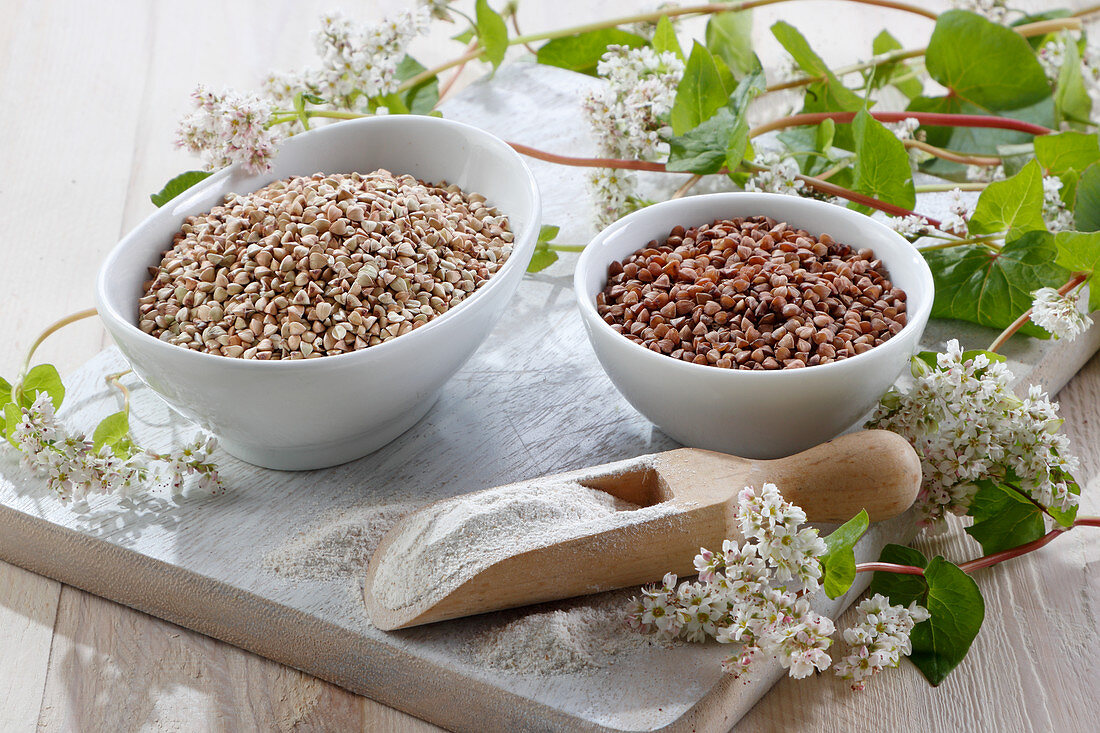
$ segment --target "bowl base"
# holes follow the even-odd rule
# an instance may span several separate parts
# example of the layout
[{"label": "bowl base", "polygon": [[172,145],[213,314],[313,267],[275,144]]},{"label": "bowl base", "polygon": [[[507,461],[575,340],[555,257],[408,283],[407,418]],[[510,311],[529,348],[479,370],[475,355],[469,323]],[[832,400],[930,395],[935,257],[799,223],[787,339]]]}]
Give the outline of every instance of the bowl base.
[{"label": "bowl base", "polygon": [[231,455],[247,463],[263,468],[286,471],[301,471],[327,468],[353,461],[381,449],[411,428],[425,416],[438,399],[438,394],[426,400],[384,430],[375,430],[370,433],[341,441],[316,446],[298,447],[279,446],[269,447],[242,443],[217,435],[219,446]]}]

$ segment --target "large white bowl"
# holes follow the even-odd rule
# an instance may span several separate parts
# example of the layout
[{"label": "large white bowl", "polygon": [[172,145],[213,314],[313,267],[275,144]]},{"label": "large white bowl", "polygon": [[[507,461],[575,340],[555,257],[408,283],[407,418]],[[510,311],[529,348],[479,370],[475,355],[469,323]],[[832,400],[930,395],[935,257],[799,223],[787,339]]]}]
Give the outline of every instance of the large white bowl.
[{"label": "large white bowl", "polygon": [[[437,118],[404,115],[342,122],[291,138],[283,144],[269,173],[252,177],[236,165],[214,175],[146,219],[114,248],[99,270],[96,286],[97,311],[137,376],[179,412],[217,435],[227,451],[248,462],[270,468],[297,470],[329,466],[355,459],[383,446],[416,423],[432,406],[441,388],[486,338],[521,280],[533,252],[540,223],[540,198],[536,183],[522,158],[498,138],[471,126]],[[367,349],[310,360],[258,361],[215,356],[167,344],[136,328],[138,302],[149,266],[157,264],[185,217],[210,210],[229,192],[249,193],[276,179],[319,172],[367,172],[380,168],[434,182],[444,180],[481,195],[508,216],[515,236],[512,255],[484,286],[454,308],[414,331]]]},{"label": "large white bowl", "polygon": [[[598,359],[614,384],[633,406],[672,438],[686,445],[725,452],[751,458],[777,458],[795,453],[839,435],[869,410],[897,378],[916,349],[932,307],[933,285],[930,270],[917,249],[891,229],[857,212],[823,202],[786,195],[758,193],[723,193],[688,197],[656,204],[620,219],[598,235],[583,251],[575,271],[575,291],[585,327]],[[755,215],[769,216],[816,235],[826,234],[857,249],[871,247],[887,268],[892,282],[907,293],[907,326],[879,347],[841,361],[800,369],[765,371],[733,370],[684,362],[649,350],[614,331],[596,312],[595,297],[606,286],[609,263],[622,259],[654,240],[663,240],[676,225],[687,227],[708,224],[716,219]]]}]

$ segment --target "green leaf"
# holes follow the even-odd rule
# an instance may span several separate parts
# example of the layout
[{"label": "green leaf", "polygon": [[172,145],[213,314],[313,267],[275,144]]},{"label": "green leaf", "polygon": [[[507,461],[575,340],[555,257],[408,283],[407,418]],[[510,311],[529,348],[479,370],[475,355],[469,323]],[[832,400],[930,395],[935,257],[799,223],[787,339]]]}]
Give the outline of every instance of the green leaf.
[{"label": "green leaf", "polygon": [[1053,174],[1061,174],[1073,169],[1081,171],[1100,160],[1100,139],[1097,134],[1088,134],[1072,131],[1034,137],[1035,156],[1045,169]]},{"label": "green leaf", "polygon": [[843,85],[820,57],[814,52],[805,38],[795,27],[781,20],[771,26],[772,33],[804,72],[813,77],[825,77],[824,81],[812,84],[807,87],[807,98],[805,111],[853,111],[865,106],[864,100],[857,94]]},{"label": "green leaf", "polygon": [[492,9],[486,0],[476,0],[476,27],[478,40],[483,50],[483,57],[492,64],[494,69],[498,67],[503,60],[508,47],[508,31],[504,20],[501,15]]},{"label": "green leaf", "polygon": [[992,110],[1012,110],[1036,104],[1051,96],[1051,91],[1043,70],[1027,41],[1016,32],[976,14],[952,9],[939,15],[925,55],[926,67],[930,76],[960,98]]},{"label": "green leaf", "polygon": [[13,402],[9,402],[3,407],[4,425],[4,434],[11,445],[18,448],[18,444],[12,435],[15,427],[22,418],[22,410]]},{"label": "green leaf", "polygon": [[1079,231],[1091,232],[1100,230],[1100,164],[1094,163],[1084,170],[1077,184],[1074,212],[1075,225]]},{"label": "green leaf", "polygon": [[1008,231],[1009,242],[1025,231],[1040,230],[1045,231],[1046,226],[1042,216],[1044,195],[1043,188],[1043,174],[1040,164],[1033,159],[1017,174],[1005,180],[991,183],[982,191],[970,220],[969,227],[972,234],[991,234]]},{"label": "green leaf", "polygon": [[[676,95],[670,115],[670,121],[675,135],[682,135],[709,118],[726,105],[727,99],[733,89],[724,78],[714,57],[704,46],[695,42],[685,68],[684,74],[677,88]],[[726,74],[730,74],[727,67]]]},{"label": "green leaf", "polygon": [[725,163],[731,170],[741,164],[749,142],[746,112],[750,102],[764,89],[764,78],[762,72],[757,71],[745,76],[731,95],[728,106],[721,109],[713,116],[691,129],[684,135],[675,137],[670,141],[669,170],[706,174],[717,173]]},{"label": "green leaf", "polygon": [[[903,62],[895,62],[880,64],[872,88],[892,84],[910,99],[920,95],[923,90],[923,83],[915,76],[909,76],[910,70],[909,66]],[[883,29],[872,41],[872,51],[875,56],[879,56],[904,49],[902,44],[898,41],[887,31]],[[898,79],[906,76],[910,78]]]},{"label": "green leaf", "polygon": [[856,190],[884,201],[910,209],[915,205],[915,192],[908,153],[900,139],[863,109],[853,119],[853,132],[856,144],[856,159],[854,171],[854,186]]},{"label": "green leaf", "polygon": [[213,174],[213,171],[204,171],[195,170],[185,172],[169,180],[159,192],[149,196],[152,203],[159,208],[185,191]]},{"label": "green leaf", "polygon": [[539,48],[536,55],[538,63],[554,66],[590,75],[595,75],[599,60],[607,51],[608,45],[619,45],[635,48],[647,45],[647,41],[641,36],[615,28],[592,31],[551,40]]},{"label": "green leaf", "polygon": [[751,11],[719,13],[712,15],[706,26],[705,35],[706,46],[714,54],[724,60],[733,73],[739,77],[761,68],[760,63],[753,50],[752,17]]},{"label": "green leaf", "polygon": [[[439,98],[439,88],[438,77],[433,77],[415,85],[404,92],[402,99],[403,104],[409,113],[426,115],[430,113],[438,102]],[[397,67],[396,75],[399,81],[406,81],[427,69],[410,55],[406,54]]]},{"label": "green leaf", "polygon": [[[1031,306],[1033,291],[1043,287],[1060,287],[1068,278],[1070,272],[1054,262],[1057,253],[1053,236],[1047,232],[1032,231],[1007,244],[997,253],[981,245],[963,245],[923,252],[932,271],[935,287],[935,298],[932,311],[932,318],[954,318],[1003,330]],[[1050,334],[1028,322],[1020,331],[1039,338],[1048,338]]]},{"label": "green leaf", "polygon": [[964,530],[980,544],[985,555],[1012,548],[1037,539],[1046,533],[1043,514],[1036,505],[1011,487],[988,480],[978,481],[979,489],[971,501],[967,514],[975,518],[975,523]]},{"label": "green leaf", "polygon": [[1077,45],[1071,40],[1067,40],[1064,45],[1064,55],[1057,82],[1054,96],[1056,110],[1061,118],[1083,124],[1091,124],[1092,100],[1088,93],[1082,72],[1081,60]]},{"label": "green leaf", "polygon": [[540,229],[536,244],[535,250],[526,272],[539,272],[557,261],[558,253],[549,246],[559,233],[560,228],[552,225],[543,225]]},{"label": "green leaf", "polygon": [[17,391],[19,396],[19,402],[22,407],[30,407],[39,392],[48,394],[55,409],[60,409],[65,393],[65,389],[59,374],[54,366],[49,364],[41,364],[32,368],[27,374]]},{"label": "green leaf", "polygon": [[93,450],[97,452],[104,446],[113,447],[126,438],[129,432],[128,417],[127,412],[121,411],[107,416],[96,427],[93,434]]},{"label": "green leaf", "polygon": [[654,50],[659,53],[666,52],[670,52],[674,54],[682,61],[685,59],[673,25],[667,16],[662,16],[658,22],[652,43]]},{"label": "green leaf", "polygon": [[[1100,266],[1100,232],[1059,232],[1054,237],[1056,249],[1056,264],[1069,271],[1088,273],[1091,277]],[[1089,310],[1094,311],[1100,309],[1100,287],[1092,287],[1090,282]]]},{"label": "green leaf", "polygon": [[[1047,513],[1057,522],[1065,528],[1071,528],[1077,516],[1079,506],[1075,504],[1067,510],[1063,510],[1057,504],[1047,507]],[[1066,476],[1066,481],[1069,493],[1074,496],[1080,496],[1081,491],[1080,486],[1072,477]]]},{"label": "green leaf", "polygon": [[476,35],[476,30],[474,27],[470,27],[465,30],[451,37],[453,40],[458,41],[464,44],[469,44],[469,42],[473,40]]},{"label": "green leaf", "polygon": [[323,97],[310,93],[301,93],[301,98],[305,101],[316,105],[323,104],[327,101]]},{"label": "green leaf", "polygon": [[0,407],[12,401],[12,385],[5,379],[0,377]]},{"label": "green leaf", "polygon": [[[922,126],[930,144],[960,152],[984,155],[996,154],[1001,146],[1030,143],[1033,137],[1027,133],[1011,130],[971,127],[956,127]],[[1046,126],[1052,126],[1055,120],[1053,99],[1049,97],[1032,106],[1012,110],[1000,111],[985,108],[951,95],[940,97],[918,97],[910,102],[908,109],[912,111],[963,114],[991,115],[1011,118]],[[965,180],[966,165],[935,158],[920,166],[923,171],[942,177]]]},{"label": "green leaf", "polygon": [[956,566],[937,556],[927,563],[917,550],[888,544],[880,556],[880,561],[924,567],[924,576],[904,575],[875,571],[870,592],[886,595],[893,604],[908,606],[914,600],[929,611],[930,618],[916,625],[911,634],[912,651],[910,658],[933,686],[939,685],[966,655],[984,620],[984,601],[975,581]]},{"label": "green leaf", "polygon": [[853,548],[868,528],[869,520],[865,509],[824,538],[828,550],[820,559],[823,567],[823,586],[829,598],[836,598],[848,591],[854,581],[856,574],[855,560]]}]

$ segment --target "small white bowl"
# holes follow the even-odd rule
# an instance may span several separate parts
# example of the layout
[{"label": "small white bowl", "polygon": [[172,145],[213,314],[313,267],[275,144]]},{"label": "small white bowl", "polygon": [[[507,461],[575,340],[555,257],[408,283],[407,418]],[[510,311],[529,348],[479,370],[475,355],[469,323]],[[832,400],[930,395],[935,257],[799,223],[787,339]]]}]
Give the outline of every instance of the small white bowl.
[{"label": "small white bowl", "polygon": [[[540,226],[541,204],[536,182],[521,157],[502,141],[485,131],[457,122],[423,116],[402,115],[341,122],[290,138],[282,145],[269,172],[253,177],[235,165],[214,175],[146,219],[114,248],[99,270],[96,286],[97,311],[137,376],[179,412],[214,433],[227,451],[247,462],[275,469],[298,470],[330,466],[358,458],[387,444],[418,421],[431,408],[441,388],[487,337],[521,280],[532,255]],[[211,210],[229,192],[248,193],[276,179],[319,172],[369,172],[379,168],[433,182],[444,180],[481,195],[508,216],[515,236],[513,254],[485,285],[454,308],[417,329],[392,340],[362,350],[310,360],[260,361],[215,356],[167,344],[136,328],[138,301],[149,267],[157,264],[186,217]]]},{"label": "small white bowl", "polygon": [[[587,333],[600,362],[616,387],[637,410],[680,444],[754,458],[774,458],[790,455],[837,436],[865,414],[895,381],[917,349],[932,306],[933,284],[930,269],[914,246],[886,226],[862,214],[832,204],[791,196],[761,193],[717,193],[661,202],[626,216],[605,229],[584,250],[575,270],[575,291]],[[907,322],[904,329],[881,345],[845,360],[806,368],[768,371],[735,370],[684,362],[652,351],[618,334],[597,313],[595,299],[606,285],[608,265],[631,254],[655,239],[662,242],[676,225],[688,227],[708,224],[717,219],[765,215],[817,235],[826,234],[857,249],[870,247],[887,268],[892,283],[907,293]]]}]

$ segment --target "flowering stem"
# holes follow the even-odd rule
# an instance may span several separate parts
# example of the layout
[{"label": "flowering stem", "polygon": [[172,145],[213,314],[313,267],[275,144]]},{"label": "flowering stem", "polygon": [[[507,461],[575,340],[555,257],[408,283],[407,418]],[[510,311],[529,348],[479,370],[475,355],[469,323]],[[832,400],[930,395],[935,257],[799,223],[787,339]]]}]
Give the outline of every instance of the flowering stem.
[{"label": "flowering stem", "polygon": [[[1004,330],[992,343],[987,350],[991,352],[995,352],[1007,342],[1009,338],[1013,335],[1026,323],[1030,320],[1033,308],[1028,308],[1025,312]],[[1075,273],[1065,284],[1058,289],[1059,295],[1065,295],[1074,288],[1080,285],[1088,278],[1088,274],[1084,273]]]},{"label": "flowering stem", "polygon": [[[1013,29],[1025,38],[1044,35],[1058,30],[1080,30],[1082,26],[1080,19],[1081,16],[1100,11],[1099,5],[1066,18],[1049,20],[1019,26]],[[896,51],[872,60],[837,69],[834,73],[839,79],[845,75],[925,55],[927,47]],[[769,86],[765,89],[766,93],[804,86],[826,80],[825,76],[806,76]]]},{"label": "flowering stem", "polygon": [[936,228],[942,225],[940,221],[905,208],[876,199],[870,196],[841,187],[819,178],[798,174],[796,177],[818,192],[823,194],[837,196],[856,203],[862,204],[889,214],[893,216],[917,216]]},{"label": "flowering stem", "polygon": [[[1016,130],[1034,135],[1043,135],[1053,132],[1050,128],[1019,120],[989,115],[978,115],[905,111],[901,112],[873,112],[869,115],[881,122],[899,122],[912,117],[923,124],[944,126],[969,127]],[[824,112],[797,114],[775,120],[750,130],[749,137],[755,137],[770,131],[805,125],[817,124],[827,119],[831,119],[837,122],[848,123],[854,119],[856,112]]]},{"label": "flowering stem", "polygon": [[701,174],[696,174],[692,176],[672,194],[671,199],[677,199],[682,197],[697,183],[701,180],[702,176]]},{"label": "flowering stem", "polygon": [[104,377],[107,384],[115,387],[122,393],[124,401],[123,412],[128,414],[130,410],[130,390],[120,383],[120,378],[132,372],[132,370],[128,369],[123,371],[111,374]]},{"label": "flowering stem", "polygon": [[[663,17],[671,18],[690,15],[704,15],[745,10],[791,1],[787,0],[748,0],[737,3],[713,3],[660,10],[651,12],[618,17],[576,26],[516,36],[508,39],[508,45],[526,45],[533,42],[558,38],[630,24],[656,21]],[[421,72],[402,83],[396,91],[404,91],[449,69],[478,58],[483,51],[479,46],[457,58]],[[912,4],[890,0],[845,0],[852,3],[899,10],[922,16],[934,21],[937,17],[936,13]]]},{"label": "flowering stem", "polygon": [[982,166],[995,166],[1001,164],[1001,157],[972,156],[937,147],[923,141],[912,139],[902,140],[906,148],[913,148],[921,150],[942,159],[963,164]]},{"label": "flowering stem", "polygon": [[890,572],[900,574],[919,575],[924,576],[924,571],[921,567],[882,562],[868,562],[856,564],[856,572],[871,572],[875,571]]},{"label": "flowering stem", "polygon": [[1001,248],[992,240],[986,237],[977,237],[979,238],[953,239],[939,243],[925,246],[918,248],[920,251],[946,249],[957,246],[972,244],[981,244],[986,246],[995,251]]},{"label": "flowering stem", "polygon": [[591,158],[564,156],[544,151],[514,142],[507,142],[511,147],[523,155],[553,163],[582,167],[606,168],[640,170],[655,172],[668,172],[665,164],[624,159],[602,158]]},{"label": "flowering stem", "polygon": [[964,191],[983,191],[989,184],[986,182],[966,182],[962,183],[955,183],[933,184],[919,185],[915,186],[915,193],[948,192],[957,189]]},{"label": "flowering stem", "polygon": [[97,315],[96,308],[90,308],[70,315],[63,318],[50,325],[39,335],[30,348],[24,361],[22,369],[20,373],[20,381],[27,372],[34,354],[38,347],[51,335],[62,328],[77,321]]},{"label": "flowering stem", "polygon": [[[450,78],[440,89],[438,99],[442,100],[450,91],[459,78],[468,62],[464,62],[458,65]],[[467,47],[466,52],[468,53],[477,47],[477,41],[473,40]],[[513,20],[516,18],[513,14]]]}]

